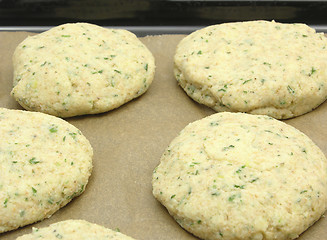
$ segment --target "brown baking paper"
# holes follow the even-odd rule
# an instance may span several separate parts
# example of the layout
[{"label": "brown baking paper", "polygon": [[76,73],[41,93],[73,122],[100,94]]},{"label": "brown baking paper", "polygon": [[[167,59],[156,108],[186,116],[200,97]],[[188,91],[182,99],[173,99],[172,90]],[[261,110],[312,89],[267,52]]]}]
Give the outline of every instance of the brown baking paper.
[{"label": "brown baking paper", "polygon": [[[113,229],[118,229],[123,233],[140,240],[147,240],[154,239],[163,240],[180,239],[184,240],[198,239],[184,230],[177,224],[160,203],[156,201],[152,194],[152,171],[158,164],[163,151],[185,126],[189,123],[214,113],[214,111],[191,100],[178,85],[173,75],[173,56],[177,43],[182,39],[183,35],[165,35],[161,36],[149,36],[141,39],[152,52],[156,60],[156,72],[154,81],[147,92],[142,96],[126,104],[115,110],[102,114],[68,118],[67,121],[78,127],[89,140],[94,148],[93,169],[92,175],[84,193],[75,199],[48,219],[7,233],[0,234],[0,239],[12,240],[26,233],[30,233],[32,227],[44,227],[56,222],[69,219],[83,219]],[[22,109],[10,95],[12,84],[12,54],[18,43],[32,33],[20,32],[1,32],[0,37],[0,106],[12,109]],[[327,156],[327,101],[314,111],[299,117],[285,121],[309,135]],[[327,240],[327,219],[323,217],[301,236],[299,240]]]}]

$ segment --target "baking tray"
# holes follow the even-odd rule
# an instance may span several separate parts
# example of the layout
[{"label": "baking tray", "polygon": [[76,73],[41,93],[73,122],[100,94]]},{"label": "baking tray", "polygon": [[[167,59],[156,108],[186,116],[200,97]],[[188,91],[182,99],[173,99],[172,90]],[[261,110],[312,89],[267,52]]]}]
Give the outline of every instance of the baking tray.
[{"label": "baking tray", "polygon": [[53,26],[69,22],[88,22],[103,26],[118,27],[126,29],[135,33],[139,36],[163,34],[187,34],[195,30],[204,26],[226,22],[256,20],[260,19],[265,20],[274,20],[285,23],[305,23],[313,27],[318,31],[323,32],[327,32],[327,1],[323,0],[306,1],[304,0],[291,0],[287,1],[275,0],[274,1],[268,0],[252,1],[244,0],[224,0],[220,1],[204,0],[201,1],[197,0],[190,1],[182,0],[140,0],[136,1],[130,0],[95,0],[91,1],[85,0],[2,0],[0,3],[0,30],[5,31],[29,31],[38,32],[46,30]]},{"label": "baking tray", "polygon": [[[1,61],[0,82],[2,86],[0,90],[0,106],[17,109],[22,109],[8,94],[11,88],[8,84],[4,86],[1,81],[11,81],[12,77],[11,55],[16,45],[30,32],[41,32],[62,23],[82,21],[93,23],[112,28],[123,28],[134,32],[154,52],[157,68],[155,80],[146,94],[110,112],[96,115],[71,118],[67,120],[80,129],[89,140],[94,148],[94,170],[84,193],[48,219],[5,234],[0,234],[0,239],[14,240],[18,236],[30,232],[32,227],[44,227],[55,222],[68,219],[84,219],[112,229],[119,228],[121,232],[140,240],[156,239],[161,240],[175,239],[192,240],[196,238],[181,228],[151,194],[151,178],[152,172],[165,148],[170,142],[188,123],[214,113],[211,109],[195,103],[178,86],[172,74],[172,58],[177,42],[186,34],[210,24],[234,21],[259,19],[274,20],[282,22],[301,22],[306,23],[321,32],[327,32],[326,1],[260,1],[156,1],[138,1],[139,5],[132,1],[115,1],[94,1],[93,5],[84,1],[10,1],[2,0],[0,4],[0,31],[13,32],[6,39],[10,46],[3,46],[0,56]],[[286,122],[296,127],[311,137],[327,155],[326,134],[327,102],[314,111]],[[325,240],[327,235],[327,220],[323,217],[299,238],[299,240]],[[111,12],[112,3],[116,6],[117,15]],[[76,8],[79,2],[83,8]],[[91,11],[100,13],[91,15]],[[178,15],[184,12],[184,18]],[[106,18],[101,14],[106,11]],[[8,8],[3,8],[6,2]],[[80,15],[73,14],[74,10]]]}]

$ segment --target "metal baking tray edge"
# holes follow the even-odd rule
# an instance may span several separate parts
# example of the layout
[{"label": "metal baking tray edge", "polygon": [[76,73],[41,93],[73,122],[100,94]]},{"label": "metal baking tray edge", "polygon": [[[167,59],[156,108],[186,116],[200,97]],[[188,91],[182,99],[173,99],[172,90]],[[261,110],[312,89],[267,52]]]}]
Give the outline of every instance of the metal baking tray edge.
[{"label": "metal baking tray edge", "polygon": [[[141,37],[148,35],[152,35],[173,34],[188,34],[194,31],[202,28],[206,26],[105,26],[103,27],[110,28],[119,28],[128,30],[132,32],[138,36]],[[18,31],[39,32],[43,32],[55,26],[1,26],[0,31]],[[313,28],[318,32],[322,32],[327,33],[327,25],[308,25]]]}]

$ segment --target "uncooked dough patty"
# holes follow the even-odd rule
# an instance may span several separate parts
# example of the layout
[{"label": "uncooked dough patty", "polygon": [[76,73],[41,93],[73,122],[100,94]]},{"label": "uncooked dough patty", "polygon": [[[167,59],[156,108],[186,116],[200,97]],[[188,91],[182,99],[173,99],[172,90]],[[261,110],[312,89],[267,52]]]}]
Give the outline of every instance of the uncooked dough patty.
[{"label": "uncooked dough patty", "polygon": [[284,119],[294,117],[309,112],[326,100],[327,96],[327,39],[323,33],[316,33],[315,30],[303,24],[285,24],[263,21],[228,23],[206,27],[187,36],[178,45],[175,57],[175,75],[180,85],[192,99],[210,107],[217,111],[246,112],[256,114],[266,114],[278,119]]},{"label": "uncooked dough patty", "polygon": [[41,113],[30,112],[17,110],[11,110],[0,108],[0,217],[0,233],[8,231],[49,217],[60,208],[64,206],[75,197],[83,193],[92,169],[92,161],[93,151],[89,142],[78,129],[65,121],[59,118]]},{"label": "uncooked dough patty", "polygon": [[45,32],[28,38],[18,45],[13,55],[14,75],[14,87],[11,93],[21,106],[29,110],[38,111],[61,117],[69,117],[77,115],[100,113],[114,109],[144,93],[148,88],[154,77],[155,66],[152,54],[140,40],[133,34],[125,30],[103,28],[95,25],[83,23],[60,25]]},{"label": "uncooked dough patty", "polygon": [[44,228],[33,228],[33,232],[17,238],[17,240],[37,240],[41,239],[54,240],[62,239],[69,240],[106,240],[110,239],[119,240],[133,240],[133,238],[127,236],[119,232],[106,228],[105,227],[82,220],[68,220],[52,224],[48,227]]},{"label": "uncooked dough patty", "polygon": [[327,197],[327,160],[321,150],[306,136],[296,129],[284,123],[267,116],[225,112],[215,114],[190,124],[173,140],[162,156],[160,164],[153,173],[153,194],[168,210],[178,223],[184,228],[195,235],[203,239],[215,240],[219,239],[274,240],[294,239],[320,218],[326,209]]}]

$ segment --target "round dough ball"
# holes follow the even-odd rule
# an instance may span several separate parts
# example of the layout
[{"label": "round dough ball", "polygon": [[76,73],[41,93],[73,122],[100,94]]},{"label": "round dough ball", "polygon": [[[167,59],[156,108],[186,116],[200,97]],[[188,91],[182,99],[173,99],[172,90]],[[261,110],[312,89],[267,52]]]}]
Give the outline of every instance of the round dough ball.
[{"label": "round dough ball", "polygon": [[109,29],[86,23],[60,25],[40,34],[28,38],[18,45],[13,55],[14,75],[14,87],[11,93],[21,106],[28,110],[38,111],[61,117],[69,117],[79,115],[100,113],[114,109],[144,93],[150,85],[154,77],[155,67],[154,59],[151,53],[141,41],[132,33],[125,30],[115,29]]},{"label": "round dough ball", "polygon": [[92,168],[92,161],[93,151],[89,142],[78,129],[65,121],[59,118],[40,113],[31,112],[16,110],[11,110],[0,108],[0,217],[0,233],[12,230],[44,219],[49,217],[59,209],[67,204],[75,197],[83,193],[87,184]]},{"label": "round dough ball", "polygon": [[206,27],[187,36],[178,45],[174,59],[175,63],[174,73],[180,85],[192,99],[210,107],[217,111],[243,112],[268,115],[278,119],[285,119],[297,116],[308,112],[319,106],[327,97],[327,39],[323,33],[316,33],[315,30],[303,24],[285,24],[263,21],[228,23]]},{"label": "round dough ball", "polygon": [[17,240],[38,240],[42,239],[53,240],[63,239],[68,240],[91,240],[89,239],[96,240],[106,240],[110,239],[121,240],[133,240],[133,238],[127,236],[121,233],[86,221],[82,220],[67,220],[56,223],[52,224],[48,227],[39,229],[33,227],[33,232],[17,238]]},{"label": "round dough ball", "polygon": [[160,164],[153,173],[153,194],[168,210],[178,223],[186,230],[203,239],[214,240],[220,239],[229,240],[275,240],[294,239],[320,218],[326,210],[327,196],[327,160],[321,150],[305,135],[296,129],[284,123],[267,116],[225,112],[215,114],[190,124],[174,139],[161,158]]}]

